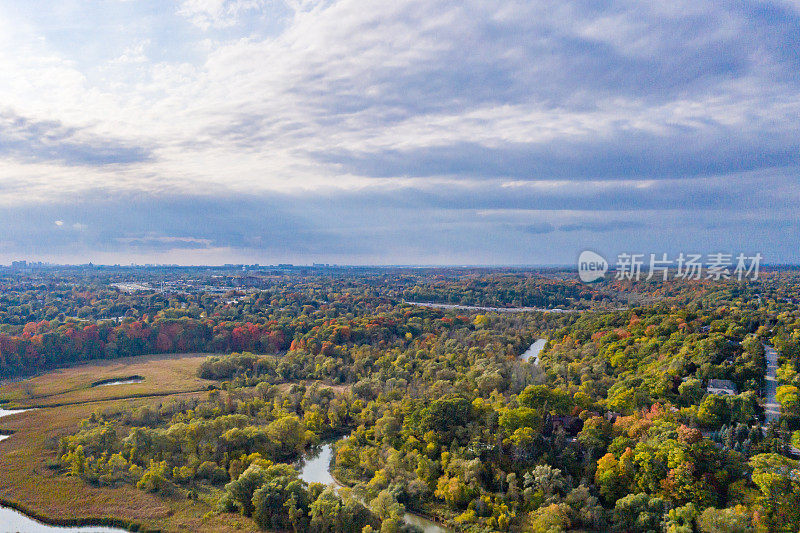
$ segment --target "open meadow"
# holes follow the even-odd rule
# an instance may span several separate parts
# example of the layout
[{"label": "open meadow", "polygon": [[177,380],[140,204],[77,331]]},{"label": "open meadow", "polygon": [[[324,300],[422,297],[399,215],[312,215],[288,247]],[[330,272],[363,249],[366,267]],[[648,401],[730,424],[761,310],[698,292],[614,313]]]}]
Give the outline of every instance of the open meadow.
[{"label": "open meadow", "polygon": [[[210,382],[197,377],[197,368],[205,358],[206,354],[169,354],[132,357],[110,360],[93,361],[70,367],[58,369],[27,379],[6,384],[0,387],[0,399],[8,402],[7,406],[26,408],[69,405],[73,404],[135,397],[164,396],[179,393],[207,390]],[[116,385],[97,385],[112,380],[124,380],[132,377],[141,378],[141,382]]]},{"label": "open meadow", "polygon": [[[155,407],[174,398],[207,398],[207,387],[214,382],[197,378],[197,368],[204,358],[200,353],[166,356],[150,356],[92,363],[52,371],[25,381],[0,386],[0,399],[9,401],[3,407],[37,408],[0,419],[0,430],[14,433],[0,444],[0,499],[35,516],[58,522],[79,519],[118,518],[145,529],[173,531],[248,531],[256,529],[252,521],[235,514],[210,514],[216,496],[214,488],[198,492],[198,499],[192,501],[180,488],[167,497],[152,494],[124,484],[113,487],[96,487],[56,469],[59,438],[75,433],[81,421],[96,411]],[[141,383],[92,387],[97,381],[135,376],[144,378]]]}]

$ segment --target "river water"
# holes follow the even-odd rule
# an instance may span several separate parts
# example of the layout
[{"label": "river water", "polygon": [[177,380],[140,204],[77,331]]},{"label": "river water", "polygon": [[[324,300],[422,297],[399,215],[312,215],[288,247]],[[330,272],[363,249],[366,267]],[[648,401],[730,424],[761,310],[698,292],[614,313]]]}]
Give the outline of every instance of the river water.
[{"label": "river water", "polygon": [[[21,409],[9,410],[0,408],[0,418],[14,414],[28,411],[29,409]],[[12,435],[6,434],[0,434],[0,442],[8,438]],[[3,522],[0,522],[0,527],[2,526]]]},{"label": "river water", "polygon": [[[340,486],[334,479],[330,472],[330,466],[333,450],[334,442],[329,442],[308,453],[303,462],[300,472],[300,478],[309,483],[318,482],[323,484]],[[406,523],[417,526],[425,533],[453,533],[452,529],[446,528],[432,521],[418,515],[410,513],[405,513],[403,518]]]},{"label": "river water", "polygon": [[527,362],[531,362],[531,358],[534,365],[539,365],[539,355],[544,348],[548,340],[542,338],[534,341],[526,351],[519,357],[523,360]]},{"label": "river water", "polygon": [[0,533],[111,533],[127,533],[127,530],[116,528],[97,526],[83,526],[79,527],[59,526],[52,526],[31,518],[11,508],[0,506]]},{"label": "river water", "polygon": [[1,408],[0,409],[0,418],[14,414],[19,413],[20,413],[30,410],[28,409],[19,409],[9,410]]},{"label": "river water", "polygon": [[[14,414],[24,412],[28,409],[23,409],[9,410],[0,408],[0,418]],[[0,434],[0,442],[9,438],[12,435],[6,434]],[[0,521],[0,527],[3,527],[3,523],[4,522]],[[0,533],[2,533],[2,530],[0,530]]]},{"label": "river water", "polygon": [[[127,530],[117,528],[97,526],[65,527],[49,525],[34,519],[12,508],[0,506],[0,533],[123,533]],[[337,485],[331,474],[329,469],[333,451],[333,443],[326,443],[307,455],[300,471],[300,477],[309,483],[314,482]],[[420,527],[424,533],[452,533],[452,531],[422,517],[407,512],[403,519],[408,523]],[[0,409],[0,418],[28,410],[14,410]],[[0,441],[10,436],[1,435]]]}]

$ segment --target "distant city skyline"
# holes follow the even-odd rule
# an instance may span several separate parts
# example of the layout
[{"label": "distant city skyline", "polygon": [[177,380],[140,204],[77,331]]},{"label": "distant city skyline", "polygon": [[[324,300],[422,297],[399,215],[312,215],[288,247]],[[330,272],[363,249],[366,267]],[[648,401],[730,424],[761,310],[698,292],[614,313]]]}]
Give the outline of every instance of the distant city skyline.
[{"label": "distant city skyline", "polygon": [[581,250],[593,250],[611,259],[621,252],[676,254],[681,251],[763,254],[765,264],[800,263],[800,4],[792,0],[727,4],[705,1],[659,3],[383,1],[377,2],[285,0],[222,0],[69,2],[47,3],[9,0],[0,5],[0,264],[19,260],[106,264],[335,263],[345,265],[574,265]]}]

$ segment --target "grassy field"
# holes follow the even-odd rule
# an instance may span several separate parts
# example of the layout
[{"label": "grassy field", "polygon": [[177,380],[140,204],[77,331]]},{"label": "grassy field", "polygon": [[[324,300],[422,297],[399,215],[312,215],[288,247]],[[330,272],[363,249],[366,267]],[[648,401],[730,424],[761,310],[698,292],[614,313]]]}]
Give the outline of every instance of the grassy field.
[{"label": "grassy field", "polygon": [[[184,392],[205,390],[211,382],[197,378],[197,368],[205,358],[206,354],[174,354],[170,355],[154,355],[98,361],[56,370],[22,381],[10,383],[0,387],[0,399],[9,401],[9,406],[22,407],[33,407],[56,406],[122,398],[164,395]],[[145,379],[140,383],[119,385],[93,386],[95,382],[113,379],[123,379],[132,376],[139,376]]]},{"label": "grassy field", "polygon": [[[180,356],[150,356],[93,363],[55,371],[35,377],[26,382],[16,382],[0,387],[0,399],[9,400],[16,407],[39,407],[35,410],[0,418],[0,429],[15,432],[0,445],[0,499],[14,503],[43,517],[58,520],[111,517],[134,521],[149,529],[160,529],[164,531],[256,531],[255,524],[250,520],[234,514],[205,514],[213,509],[214,494],[208,489],[200,492],[198,501],[189,500],[181,488],[169,498],[149,494],[127,485],[112,488],[91,486],[78,479],[60,473],[47,466],[56,460],[59,437],[75,433],[81,419],[88,417],[93,411],[122,406],[133,408],[145,405],[156,406],[172,397],[206,397],[209,382],[196,377],[197,368],[205,356],[200,354],[187,354]],[[95,387],[90,385],[98,380],[129,377],[133,375],[145,377],[143,383]]]}]

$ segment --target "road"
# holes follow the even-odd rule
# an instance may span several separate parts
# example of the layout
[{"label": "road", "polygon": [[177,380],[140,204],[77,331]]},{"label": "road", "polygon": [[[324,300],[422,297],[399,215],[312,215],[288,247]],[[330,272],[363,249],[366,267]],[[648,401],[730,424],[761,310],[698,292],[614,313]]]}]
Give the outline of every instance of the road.
[{"label": "road", "polygon": [[[777,422],[780,414],[780,406],[776,399],[776,393],[778,384],[776,374],[778,367],[778,353],[771,345],[764,345],[767,364],[767,368],[765,376],[765,424],[769,424],[774,421]],[[800,457],[800,449],[789,444],[788,449],[789,453],[794,457]],[[766,434],[766,425],[761,428]]]},{"label": "road", "polygon": [[778,366],[778,353],[771,345],[765,345],[765,353],[767,364],[767,368],[765,378],[765,416],[767,424],[778,420],[780,412],[780,407],[776,400],[777,381],[776,374]]},{"label": "road", "polygon": [[570,313],[580,312],[584,310],[572,309],[552,308],[550,309],[534,307],[526,307],[506,308],[494,307],[472,306],[452,304],[446,304],[422,302],[406,301],[406,304],[424,307],[447,309],[468,310],[507,313],[532,312]]}]

